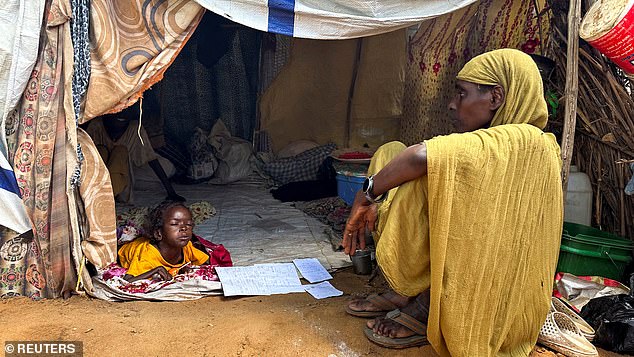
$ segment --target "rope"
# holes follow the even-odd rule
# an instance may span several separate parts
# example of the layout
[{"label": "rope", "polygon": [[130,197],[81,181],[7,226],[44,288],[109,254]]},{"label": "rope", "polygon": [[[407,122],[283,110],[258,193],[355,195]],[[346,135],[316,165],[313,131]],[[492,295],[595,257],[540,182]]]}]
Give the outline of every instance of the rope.
[{"label": "rope", "polygon": [[142,103],[143,99],[141,96],[139,106],[139,118],[138,123],[137,134],[140,140],[142,145],[144,145],[143,138],[142,140],[141,134],[142,116],[143,109],[142,108]]}]

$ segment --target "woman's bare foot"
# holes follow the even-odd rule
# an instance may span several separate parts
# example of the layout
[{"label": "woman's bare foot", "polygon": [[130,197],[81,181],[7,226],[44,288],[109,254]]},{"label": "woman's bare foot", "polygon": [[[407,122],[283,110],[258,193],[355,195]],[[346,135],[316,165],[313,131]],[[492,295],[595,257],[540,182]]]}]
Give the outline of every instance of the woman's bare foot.
[{"label": "woman's bare foot", "polygon": [[[380,317],[367,322],[367,326],[377,334],[392,338],[403,338],[412,336],[418,334],[408,328],[386,316],[387,317]],[[429,291],[425,291],[412,300],[405,306],[400,309],[404,314],[406,314],[410,316],[426,325],[429,311]]]},{"label": "woman's bare foot", "polygon": [[[351,310],[355,312],[379,312],[386,311],[384,307],[375,305],[374,303],[366,298],[356,299],[349,302],[348,307]],[[406,306],[413,298],[400,295],[395,292],[391,290],[385,293],[379,295],[384,298],[396,306],[396,308],[402,308]]]}]

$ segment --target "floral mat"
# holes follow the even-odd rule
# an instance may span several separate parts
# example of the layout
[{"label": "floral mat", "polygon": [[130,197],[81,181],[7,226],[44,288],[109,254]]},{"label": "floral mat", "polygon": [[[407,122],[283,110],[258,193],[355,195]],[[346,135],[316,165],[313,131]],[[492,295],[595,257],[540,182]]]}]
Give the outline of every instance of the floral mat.
[{"label": "floral mat", "polygon": [[205,296],[222,294],[221,284],[212,265],[206,266],[193,267],[188,273],[176,275],[171,281],[157,281],[149,279],[144,279],[133,282],[126,281],[122,277],[125,273],[125,269],[113,264],[92,278],[94,289],[90,294],[95,297],[110,301],[148,300],[165,301],[179,301],[200,299]]}]

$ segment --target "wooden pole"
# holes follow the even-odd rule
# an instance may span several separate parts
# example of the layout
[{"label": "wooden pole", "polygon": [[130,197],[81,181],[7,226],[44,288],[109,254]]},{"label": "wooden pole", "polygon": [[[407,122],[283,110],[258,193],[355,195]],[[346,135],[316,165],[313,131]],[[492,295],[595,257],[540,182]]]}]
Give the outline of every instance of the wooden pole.
[{"label": "wooden pole", "polygon": [[356,49],[355,56],[353,64],[353,70],[349,92],[347,105],[346,122],[345,121],[344,146],[346,147],[350,147],[351,137],[352,108],[355,90],[358,71],[361,59],[363,38],[358,38],[356,44]]},{"label": "wooden pole", "polygon": [[626,184],[624,176],[624,164],[615,164],[618,171],[618,180],[619,184],[618,188],[619,190],[620,212],[620,234],[625,237],[627,236],[626,225],[626,215],[625,210],[626,212],[625,201],[625,186]]},{"label": "wooden pole", "polygon": [[570,0],[568,16],[568,30],[566,75],[565,94],[564,92],[565,102],[564,126],[562,135],[561,152],[563,165],[561,173],[564,197],[565,198],[573,149],[575,132],[578,90],[578,69],[579,49],[578,45],[579,41],[579,29],[581,14],[581,0]]},{"label": "wooden pole", "polygon": [[599,152],[598,154],[597,189],[595,200],[595,211],[596,225],[600,230],[602,225],[601,208],[601,185],[603,180],[602,177],[602,158]]}]

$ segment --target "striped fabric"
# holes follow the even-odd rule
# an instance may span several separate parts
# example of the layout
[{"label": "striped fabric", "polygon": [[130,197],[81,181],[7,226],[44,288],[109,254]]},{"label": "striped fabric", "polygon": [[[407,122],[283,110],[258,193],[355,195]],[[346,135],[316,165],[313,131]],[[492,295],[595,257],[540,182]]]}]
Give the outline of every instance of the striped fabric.
[{"label": "striped fabric", "polygon": [[4,155],[0,152],[0,212],[3,212],[0,216],[0,225],[8,228],[20,234],[21,234],[31,229],[31,224],[23,204],[20,193],[13,170]]},{"label": "striped fabric", "polygon": [[330,0],[326,1],[302,0],[195,0],[203,7],[233,21],[255,29],[294,37],[318,39],[343,39],[369,36],[389,32],[420,23],[422,21],[455,11],[476,1],[474,0],[425,0],[385,0],[380,2],[364,0]]}]

